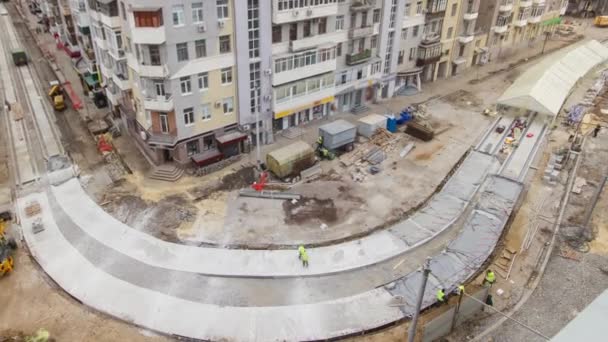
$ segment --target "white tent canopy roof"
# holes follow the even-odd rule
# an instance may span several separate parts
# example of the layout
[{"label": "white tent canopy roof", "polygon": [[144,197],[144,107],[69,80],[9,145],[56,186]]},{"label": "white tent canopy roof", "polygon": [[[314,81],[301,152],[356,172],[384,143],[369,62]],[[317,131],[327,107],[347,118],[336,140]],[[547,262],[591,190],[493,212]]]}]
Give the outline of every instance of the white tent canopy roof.
[{"label": "white tent canopy roof", "polygon": [[550,55],[526,70],[505,92],[498,100],[498,104],[528,110],[553,116],[557,115],[564,102],[568,96],[571,89],[581,77],[585,76],[592,68],[608,59],[608,47],[594,40],[576,44]]}]

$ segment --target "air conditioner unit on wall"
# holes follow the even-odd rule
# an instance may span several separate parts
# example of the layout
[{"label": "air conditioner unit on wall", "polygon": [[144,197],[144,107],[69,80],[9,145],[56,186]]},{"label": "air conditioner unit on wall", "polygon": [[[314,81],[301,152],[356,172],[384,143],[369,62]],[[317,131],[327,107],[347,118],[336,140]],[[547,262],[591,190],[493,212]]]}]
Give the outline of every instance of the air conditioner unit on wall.
[{"label": "air conditioner unit on wall", "polygon": [[220,101],[216,101],[214,105],[215,105],[216,108],[219,108],[222,104],[222,102]]},{"label": "air conditioner unit on wall", "polygon": [[308,9],[306,13],[308,15],[306,16],[311,16],[313,13],[312,9]]},{"label": "air conditioner unit on wall", "polygon": [[223,21],[218,21],[218,27],[220,28],[224,28],[225,24],[225,22]]},{"label": "air conditioner unit on wall", "polygon": [[297,17],[299,15],[299,11],[293,11],[292,14],[293,17]]},{"label": "air conditioner unit on wall", "polygon": [[197,30],[199,33],[206,32],[207,28],[206,29],[206,24],[204,23],[197,25]]}]

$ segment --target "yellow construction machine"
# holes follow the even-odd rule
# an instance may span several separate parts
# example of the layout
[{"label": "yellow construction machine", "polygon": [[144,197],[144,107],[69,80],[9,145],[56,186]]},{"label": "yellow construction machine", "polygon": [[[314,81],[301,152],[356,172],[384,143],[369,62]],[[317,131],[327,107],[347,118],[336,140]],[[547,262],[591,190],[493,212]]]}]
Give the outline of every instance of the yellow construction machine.
[{"label": "yellow construction machine", "polygon": [[8,221],[3,220],[5,219],[0,219],[0,276],[3,276],[9,273],[13,270],[14,261],[13,260],[13,253],[17,246],[16,241],[6,235],[6,225]]},{"label": "yellow construction machine", "polygon": [[63,90],[60,83],[57,81],[51,81],[50,84],[50,89],[48,95],[51,99],[52,104],[54,109],[58,111],[62,111],[66,109],[65,101],[63,93]]},{"label": "yellow construction machine", "polygon": [[594,20],[594,25],[598,27],[608,27],[608,16],[596,16]]}]

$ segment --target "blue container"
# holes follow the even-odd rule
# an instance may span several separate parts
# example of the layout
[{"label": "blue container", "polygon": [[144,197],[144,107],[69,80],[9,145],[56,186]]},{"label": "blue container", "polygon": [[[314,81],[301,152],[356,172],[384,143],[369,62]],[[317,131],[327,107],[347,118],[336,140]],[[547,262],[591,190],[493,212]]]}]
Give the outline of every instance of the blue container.
[{"label": "blue container", "polygon": [[387,121],[387,130],[392,133],[398,132],[397,131],[397,120],[394,118],[388,118]]}]

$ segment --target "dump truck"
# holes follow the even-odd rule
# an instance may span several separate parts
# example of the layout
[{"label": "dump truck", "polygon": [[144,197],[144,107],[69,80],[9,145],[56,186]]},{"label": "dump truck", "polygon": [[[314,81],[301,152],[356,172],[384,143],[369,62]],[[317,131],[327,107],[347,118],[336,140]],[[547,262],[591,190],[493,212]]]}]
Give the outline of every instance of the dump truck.
[{"label": "dump truck", "polygon": [[58,111],[62,111],[66,109],[64,94],[63,90],[59,81],[51,81],[49,90],[48,95],[51,99],[52,104],[54,109]]},{"label": "dump truck", "polygon": [[313,148],[308,144],[302,141],[298,141],[296,142],[268,153],[266,157],[266,165],[269,170],[274,173],[277,177],[282,178],[290,177],[299,175],[301,171],[309,168],[315,164],[315,154]]},{"label": "dump truck", "polygon": [[594,25],[598,27],[608,27],[608,16],[596,16],[594,20]]}]

